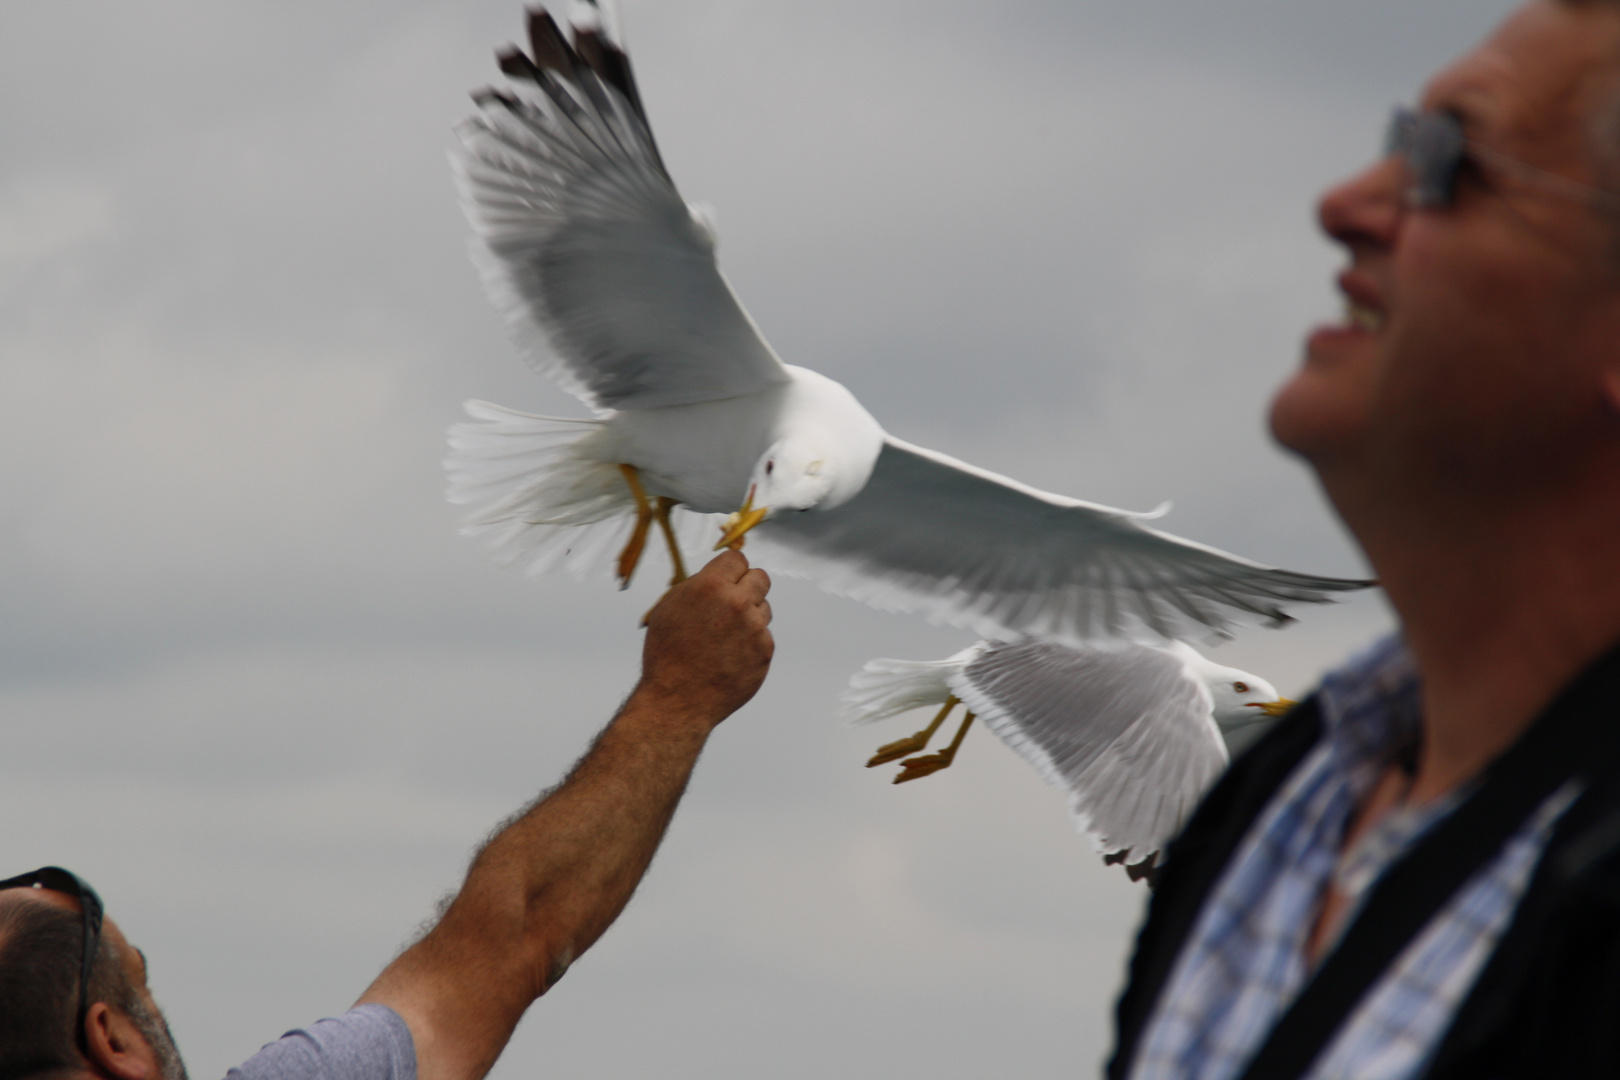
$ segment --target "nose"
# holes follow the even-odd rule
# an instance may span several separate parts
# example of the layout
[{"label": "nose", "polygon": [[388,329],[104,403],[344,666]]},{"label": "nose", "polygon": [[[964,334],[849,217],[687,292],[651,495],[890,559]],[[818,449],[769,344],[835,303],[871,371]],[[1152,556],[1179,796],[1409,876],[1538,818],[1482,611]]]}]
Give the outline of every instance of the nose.
[{"label": "nose", "polygon": [[1322,228],[1329,236],[1352,250],[1368,247],[1386,248],[1392,244],[1405,211],[1406,169],[1400,158],[1392,155],[1326,192],[1319,201],[1318,216]]}]

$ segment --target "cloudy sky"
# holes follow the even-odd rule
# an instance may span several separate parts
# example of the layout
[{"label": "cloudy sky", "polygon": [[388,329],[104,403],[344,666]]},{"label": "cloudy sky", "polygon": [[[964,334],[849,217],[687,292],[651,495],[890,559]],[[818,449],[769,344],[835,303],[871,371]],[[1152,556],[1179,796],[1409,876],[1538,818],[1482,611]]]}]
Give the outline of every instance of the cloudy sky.
[{"label": "cloudy sky", "polygon": [[[0,876],[54,861],[87,875],[152,962],[154,985],[198,1080],[218,1075],[284,1029],[346,1008],[448,888],[489,826],[561,774],[630,685],[659,566],[625,595],[603,580],[523,579],[484,563],[442,498],[443,431],[471,396],[544,413],[578,408],[523,368],[477,286],[443,154],[472,87],[492,81],[491,49],[520,32],[517,0],[5,0],[0,23]],[[1307,475],[1264,436],[1263,407],[1310,324],[1335,315],[1334,254],[1312,227],[1313,196],[1372,157],[1387,111],[1509,9],[1503,0],[820,0],[628,0],[629,40],[663,152],[685,196],[718,209],[723,267],[782,356],[843,380],[894,433],[1053,490],[1136,509],[1174,500],[1170,530],[1294,570],[1357,575],[1364,569]],[[861,762],[912,724],[848,730],[832,714],[837,691],[866,658],[945,656],[971,639],[780,581],[774,593],[779,660],[764,692],[716,734],[657,864],[621,922],[528,1017],[496,1076],[728,1078],[1087,1075],[1107,1048],[1107,1013],[1145,893],[1100,863],[1068,824],[1064,800],[981,730],[948,773],[897,789]],[[1252,630],[1214,654],[1295,692],[1389,622],[1373,597],[1308,612],[1287,632]]]}]

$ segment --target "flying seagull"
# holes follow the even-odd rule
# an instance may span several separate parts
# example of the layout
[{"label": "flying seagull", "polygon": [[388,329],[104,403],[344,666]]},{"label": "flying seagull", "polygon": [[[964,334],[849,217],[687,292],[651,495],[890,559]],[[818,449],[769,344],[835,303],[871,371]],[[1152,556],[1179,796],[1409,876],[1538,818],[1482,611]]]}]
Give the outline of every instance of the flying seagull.
[{"label": "flying seagull", "polygon": [[497,55],[508,84],[474,92],[479,111],[461,125],[453,163],[485,285],[530,363],[594,409],[593,420],[559,420],[469,401],[471,421],[451,429],[450,498],[471,508],[463,531],[482,540],[497,559],[535,574],[562,561],[583,572],[617,549],[617,578],[626,585],[656,522],[681,578],[681,516],[728,514],[718,546],[738,546],[751,529],[770,543],[765,566],[816,578],[822,586],[891,610],[914,611],[986,634],[1088,637],[1141,625],[1162,636],[1224,630],[1234,613],[1284,623],[1286,602],[1315,602],[1367,584],[1268,568],[1150,528],[1141,515],[1047,493],[890,436],[845,387],[813,371],[780,361],[717,267],[715,234],[706,213],[683,202],[660,157],[612,11],[582,2],[566,34],[544,9],[529,12],[529,52],[511,46]]},{"label": "flying seagull", "polygon": [[982,641],[942,661],[873,660],[854,676],[841,701],[846,717],[863,724],[922,708],[939,707],[932,723],[914,735],[883,746],[867,765],[878,766],[922,751],[956,705],[965,706],[965,717],[945,750],[904,760],[895,784],[917,779],[949,766],[974,719],[979,719],[1051,783],[1069,793],[1076,827],[1090,836],[1108,863],[1124,863],[1134,880],[1151,875],[1156,857],[1228,762],[1228,740],[1243,737],[1293,705],[1263,678],[1212,662],[1180,641],[1161,646],[1118,640],[1075,646],[1044,640],[1016,642]]}]

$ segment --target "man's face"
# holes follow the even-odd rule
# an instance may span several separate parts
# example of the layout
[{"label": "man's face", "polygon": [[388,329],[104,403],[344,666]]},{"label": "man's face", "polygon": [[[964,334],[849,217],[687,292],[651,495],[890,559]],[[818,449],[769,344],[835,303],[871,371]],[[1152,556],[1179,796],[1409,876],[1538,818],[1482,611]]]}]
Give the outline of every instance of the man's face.
[{"label": "man's face", "polygon": [[[1616,301],[1614,220],[1585,200],[1481,159],[1465,164],[1452,206],[1419,210],[1405,206],[1406,168],[1397,158],[1380,162],[1324,196],[1319,212],[1324,229],[1350,254],[1340,285],[1348,303],[1345,321],[1311,334],[1304,364],[1280,391],[1272,406],[1271,427],[1280,442],[1311,460],[1334,497],[1361,483],[1374,493],[1459,491],[1557,470],[1556,456],[1608,415],[1600,371],[1620,340],[1620,305]],[[1592,120],[1612,99],[1620,40],[1620,15],[1606,5],[1573,8],[1548,0],[1536,0],[1518,11],[1487,42],[1431,81],[1420,107],[1457,116],[1469,140],[1539,169],[1589,186],[1600,183],[1590,145]]]},{"label": "man's face", "polygon": [[103,923],[103,936],[111,938],[137,996],[138,1005],[129,1016],[154,1053],[163,1080],[188,1080],[184,1064],[167,1023],[150,990],[146,957],[143,952],[131,945],[111,918]]}]

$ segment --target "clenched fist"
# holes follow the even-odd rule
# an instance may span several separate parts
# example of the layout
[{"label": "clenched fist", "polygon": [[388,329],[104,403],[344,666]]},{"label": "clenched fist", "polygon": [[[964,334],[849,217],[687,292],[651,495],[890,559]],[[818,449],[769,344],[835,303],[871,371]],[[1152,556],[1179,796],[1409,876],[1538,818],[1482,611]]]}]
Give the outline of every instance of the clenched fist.
[{"label": "clenched fist", "polygon": [[671,589],[648,615],[641,682],[636,692],[656,695],[668,707],[705,718],[713,726],[753,698],[767,674],[775,646],[770,631],[771,609],[766,597],[771,584],[767,573],[751,567],[740,552],[728,551],[720,554],[690,579]]}]

